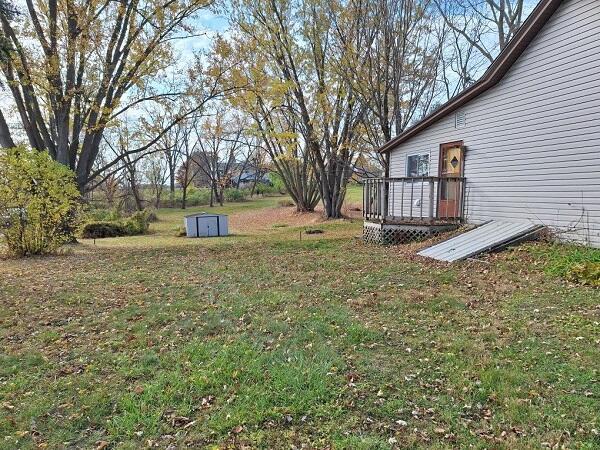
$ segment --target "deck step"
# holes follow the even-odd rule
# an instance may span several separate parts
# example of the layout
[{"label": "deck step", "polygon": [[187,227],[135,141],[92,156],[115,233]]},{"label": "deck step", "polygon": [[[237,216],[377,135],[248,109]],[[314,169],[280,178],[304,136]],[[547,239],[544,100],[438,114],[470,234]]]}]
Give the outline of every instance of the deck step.
[{"label": "deck step", "polygon": [[427,257],[442,261],[452,262],[468,258],[481,253],[499,249],[512,243],[529,238],[533,238],[543,227],[542,225],[525,222],[516,222],[500,220],[493,220],[474,229],[422,250],[417,254]]}]

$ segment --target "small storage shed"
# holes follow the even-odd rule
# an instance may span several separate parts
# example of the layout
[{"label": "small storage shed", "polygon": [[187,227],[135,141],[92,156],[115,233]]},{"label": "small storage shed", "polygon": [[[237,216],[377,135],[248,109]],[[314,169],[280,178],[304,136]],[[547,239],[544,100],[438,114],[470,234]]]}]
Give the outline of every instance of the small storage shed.
[{"label": "small storage shed", "polygon": [[184,216],[184,224],[187,237],[211,237],[224,236],[228,235],[228,216],[221,214],[214,214],[204,212]]}]

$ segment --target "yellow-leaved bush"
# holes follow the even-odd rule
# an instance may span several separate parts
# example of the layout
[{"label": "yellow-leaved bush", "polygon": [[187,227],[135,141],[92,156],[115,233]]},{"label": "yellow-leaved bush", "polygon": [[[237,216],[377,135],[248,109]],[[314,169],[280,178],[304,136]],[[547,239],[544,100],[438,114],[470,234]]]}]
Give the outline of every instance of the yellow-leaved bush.
[{"label": "yellow-leaved bush", "polygon": [[80,194],[75,183],[75,174],[65,166],[53,160],[47,152],[32,150],[22,147],[8,149],[0,149],[0,232],[10,254],[14,256],[21,256],[45,254],[53,252],[66,242],[72,239],[78,215]]}]

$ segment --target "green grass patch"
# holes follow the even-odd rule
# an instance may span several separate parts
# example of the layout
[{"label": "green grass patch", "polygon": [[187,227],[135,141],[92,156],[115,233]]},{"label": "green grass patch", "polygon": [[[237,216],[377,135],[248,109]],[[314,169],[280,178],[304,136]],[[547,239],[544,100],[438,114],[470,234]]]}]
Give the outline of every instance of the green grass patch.
[{"label": "green grass patch", "polygon": [[[95,448],[107,441],[109,448],[244,448],[530,448],[549,447],[598,448],[600,386],[598,332],[599,290],[562,282],[571,265],[597,261],[598,251],[560,245],[530,244],[495,256],[485,266],[469,261],[448,266],[412,259],[406,248],[368,246],[353,238],[362,230],[360,221],[334,221],[318,225],[324,235],[300,234],[308,226],[267,227],[260,231],[207,240],[175,238],[172,230],[181,224],[184,213],[204,209],[159,210],[160,221],[151,225],[151,235],[83,242],[66,255],[1,262],[0,276],[0,448]],[[213,209],[231,214],[275,208],[280,198],[264,198]]]},{"label": "green grass patch", "polygon": [[539,263],[543,265],[545,272],[551,275],[565,277],[574,265],[590,263],[600,264],[600,249],[577,245],[549,244],[550,245],[532,246],[532,251]]}]

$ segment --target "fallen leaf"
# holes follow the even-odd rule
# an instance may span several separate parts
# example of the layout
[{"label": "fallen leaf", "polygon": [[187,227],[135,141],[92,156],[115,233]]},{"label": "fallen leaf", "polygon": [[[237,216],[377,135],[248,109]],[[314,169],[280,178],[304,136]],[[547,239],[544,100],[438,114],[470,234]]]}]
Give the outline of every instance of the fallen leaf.
[{"label": "fallen leaf", "polygon": [[108,447],[109,443],[110,442],[102,440],[97,442],[96,443],[96,450],[102,450]]}]

